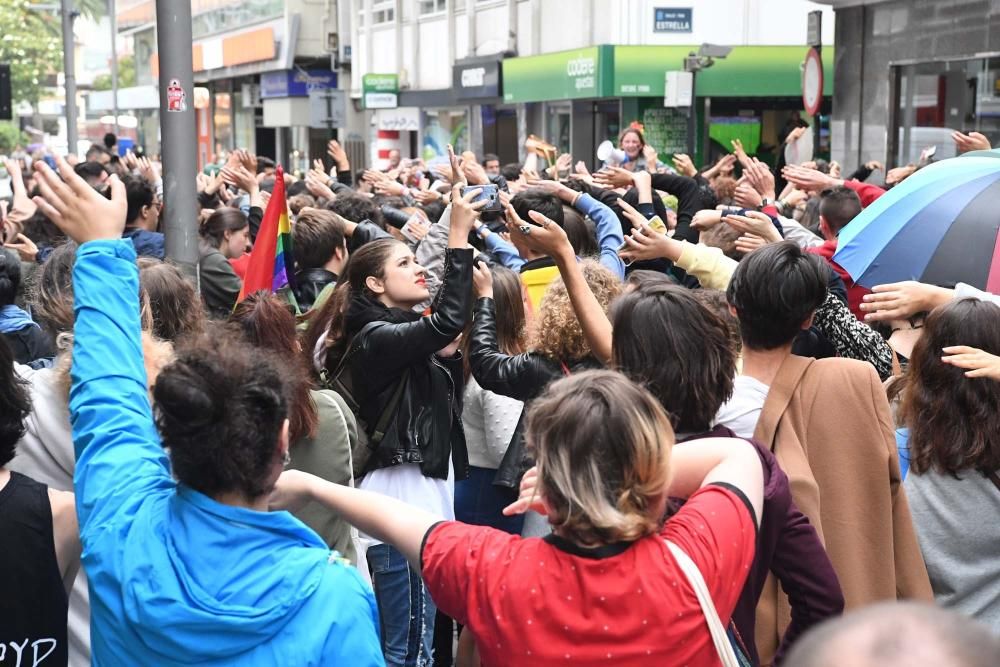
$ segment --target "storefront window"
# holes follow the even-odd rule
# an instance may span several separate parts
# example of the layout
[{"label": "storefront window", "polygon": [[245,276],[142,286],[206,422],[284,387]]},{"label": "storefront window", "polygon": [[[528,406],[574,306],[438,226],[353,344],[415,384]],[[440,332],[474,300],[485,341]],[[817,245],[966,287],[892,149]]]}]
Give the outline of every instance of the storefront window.
[{"label": "storefront window", "polygon": [[242,0],[222,3],[218,0],[203,0],[192,4],[192,36],[195,40],[205,36],[236,29],[268,19],[281,17],[284,13],[285,0]]},{"label": "storefront window", "polygon": [[560,152],[569,152],[570,146],[571,122],[572,111],[571,102],[547,102],[546,134],[543,138],[557,147]]},{"label": "storefront window", "polygon": [[466,109],[427,109],[422,112],[423,134],[421,156],[426,162],[447,155],[447,144],[452,144],[456,153],[466,150],[469,146],[468,137],[468,123]]},{"label": "storefront window", "polygon": [[213,121],[215,133],[217,152],[221,152],[231,150],[233,146],[232,107],[232,95],[229,93],[216,93],[214,96],[214,104]]},{"label": "storefront window", "polygon": [[255,147],[254,137],[255,135],[255,128],[254,123],[255,111],[253,107],[243,108],[244,99],[241,91],[235,91],[232,96],[233,101],[235,126],[234,127],[235,147],[239,148],[243,148],[254,151]]},{"label": "storefront window", "polygon": [[986,135],[995,145],[1000,139],[1000,57],[925,63],[893,67],[895,97],[894,132],[890,132],[890,155],[895,156],[897,166],[918,162],[925,150],[934,147],[935,160],[955,156],[955,146],[950,134],[954,131],[976,131]]}]

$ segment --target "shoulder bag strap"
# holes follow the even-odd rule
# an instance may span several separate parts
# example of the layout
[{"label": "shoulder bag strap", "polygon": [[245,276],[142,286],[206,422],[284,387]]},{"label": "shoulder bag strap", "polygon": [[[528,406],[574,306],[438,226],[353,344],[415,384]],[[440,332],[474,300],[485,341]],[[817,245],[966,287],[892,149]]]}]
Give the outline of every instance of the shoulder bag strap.
[{"label": "shoulder bag strap", "polygon": [[700,605],[721,663],[725,667],[739,667],[739,663],[728,637],[725,628],[722,624],[703,578],[697,566],[681,548],[669,540],[665,540],[667,546],[695,593]]}]

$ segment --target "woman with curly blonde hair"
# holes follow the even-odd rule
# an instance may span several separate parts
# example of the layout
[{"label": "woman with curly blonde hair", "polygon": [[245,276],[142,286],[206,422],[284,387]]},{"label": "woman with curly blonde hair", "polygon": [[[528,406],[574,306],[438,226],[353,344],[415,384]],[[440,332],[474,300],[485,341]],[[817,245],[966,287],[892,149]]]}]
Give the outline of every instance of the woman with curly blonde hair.
[{"label": "woman with curly blonde hair", "polygon": [[[575,314],[565,286],[560,278],[550,284],[541,301],[529,335],[529,351],[513,356],[500,351],[497,340],[496,306],[494,301],[492,276],[487,268],[478,264],[474,267],[474,287],[476,299],[469,351],[469,359],[473,376],[483,389],[527,403],[539,396],[551,382],[583,370],[600,368],[601,364],[594,358]],[[494,480],[494,485],[516,489],[523,474],[532,465],[523,442],[524,418],[522,414]],[[596,261],[584,260],[581,265],[587,284],[605,310],[622,289],[622,283],[613,273]],[[526,517],[523,534],[532,535],[548,533],[548,523],[536,515],[530,514]]]}]

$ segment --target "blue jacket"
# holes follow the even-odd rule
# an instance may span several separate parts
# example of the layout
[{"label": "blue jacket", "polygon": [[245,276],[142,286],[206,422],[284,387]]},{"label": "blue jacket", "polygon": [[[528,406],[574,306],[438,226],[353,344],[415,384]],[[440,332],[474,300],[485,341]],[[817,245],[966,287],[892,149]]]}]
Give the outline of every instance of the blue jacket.
[{"label": "blue jacket", "polygon": [[147,256],[162,260],[165,258],[165,238],[163,234],[158,232],[152,232],[142,229],[136,228],[126,229],[122,238],[131,239],[137,254],[141,256]]},{"label": "blue jacket", "polygon": [[93,664],[98,665],[383,665],[374,595],[353,568],[334,558],[317,534],[286,512],[265,513],[224,505],[174,481],[151,414],[141,347],[136,257],[132,242],[124,240],[86,242],[77,252],[74,281],[76,319],[70,409],[77,463],[74,478],[84,564],[89,579]]}]

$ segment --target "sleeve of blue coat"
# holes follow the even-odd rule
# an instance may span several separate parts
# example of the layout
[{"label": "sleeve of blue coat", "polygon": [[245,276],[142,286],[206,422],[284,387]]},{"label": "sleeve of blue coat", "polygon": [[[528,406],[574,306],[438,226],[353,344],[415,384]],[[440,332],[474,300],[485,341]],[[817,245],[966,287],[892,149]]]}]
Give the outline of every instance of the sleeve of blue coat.
[{"label": "sleeve of blue coat", "polygon": [[613,211],[608,207],[587,194],[582,194],[576,203],[576,207],[579,212],[590,217],[595,223],[596,234],[600,250],[600,262],[622,280],[625,275],[625,265],[617,253],[624,241],[621,224]]},{"label": "sleeve of blue coat", "polygon": [[514,271],[519,271],[525,263],[524,259],[520,256],[515,246],[505,240],[498,233],[490,233],[485,238],[484,242],[488,251],[505,267]]},{"label": "sleeve of blue coat", "polygon": [[82,536],[109,523],[131,515],[136,505],[160,491],[171,490],[174,485],[153,419],[148,396],[141,337],[138,272],[134,248],[129,240],[102,240],[86,243],[78,249],[74,271],[75,316],[70,414],[77,463],[74,478],[77,510]]}]

